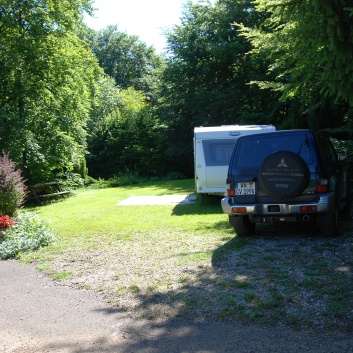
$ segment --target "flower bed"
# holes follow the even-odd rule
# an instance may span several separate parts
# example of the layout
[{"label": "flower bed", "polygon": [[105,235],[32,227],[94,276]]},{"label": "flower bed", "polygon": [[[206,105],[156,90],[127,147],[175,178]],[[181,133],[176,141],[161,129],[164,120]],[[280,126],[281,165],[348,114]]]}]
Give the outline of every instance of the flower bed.
[{"label": "flower bed", "polygon": [[0,216],[0,230],[2,230],[13,226],[15,221],[7,215],[2,215],[4,216]]}]

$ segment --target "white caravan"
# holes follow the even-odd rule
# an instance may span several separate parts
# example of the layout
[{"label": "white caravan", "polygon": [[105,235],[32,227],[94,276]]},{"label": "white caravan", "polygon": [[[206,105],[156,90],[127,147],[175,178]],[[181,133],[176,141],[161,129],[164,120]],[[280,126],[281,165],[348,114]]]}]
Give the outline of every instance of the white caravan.
[{"label": "white caravan", "polygon": [[226,180],[230,158],[237,138],[243,135],[247,135],[259,133],[265,133],[277,130],[273,125],[223,125],[225,126],[207,127],[194,127],[194,156],[195,182],[196,192],[204,196],[208,194],[226,196]]}]

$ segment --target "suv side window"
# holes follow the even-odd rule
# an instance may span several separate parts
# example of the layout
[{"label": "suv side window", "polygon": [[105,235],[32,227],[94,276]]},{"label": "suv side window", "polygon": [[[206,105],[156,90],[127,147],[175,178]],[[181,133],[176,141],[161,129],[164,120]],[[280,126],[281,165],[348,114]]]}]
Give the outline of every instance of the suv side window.
[{"label": "suv side window", "polygon": [[327,137],[322,135],[318,135],[317,137],[322,154],[323,160],[324,165],[329,168],[337,164],[337,154],[331,142]]}]

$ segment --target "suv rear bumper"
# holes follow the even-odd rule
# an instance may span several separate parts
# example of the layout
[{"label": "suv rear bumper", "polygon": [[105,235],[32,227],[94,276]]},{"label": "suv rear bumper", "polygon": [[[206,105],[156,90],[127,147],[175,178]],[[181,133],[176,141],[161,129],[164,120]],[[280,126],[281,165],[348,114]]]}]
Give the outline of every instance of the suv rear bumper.
[{"label": "suv rear bumper", "polygon": [[[282,203],[260,204],[234,204],[234,197],[226,197],[222,199],[221,204],[224,213],[230,216],[239,216],[248,215],[253,222],[259,217],[280,217],[279,221],[296,221],[298,215],[304,216],[309,214],[310,215],[333,212],[334,208],[335,196],[333,192],[321,194],[318,202],[304,203]],[[302,206],[310,206],[308,207],[316,206],[316,211],[302,211]],[[242,213],[233,212],[234,207],[243,209]],[[269,208],[273,210],[273,206],[277,206],[275,211],[270,211]]]}]

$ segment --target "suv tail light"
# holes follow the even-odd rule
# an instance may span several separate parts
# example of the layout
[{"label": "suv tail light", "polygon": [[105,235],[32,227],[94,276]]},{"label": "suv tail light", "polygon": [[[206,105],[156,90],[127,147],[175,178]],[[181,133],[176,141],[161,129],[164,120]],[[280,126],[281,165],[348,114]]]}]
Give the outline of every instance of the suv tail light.
[{"label": "suv tail light", "polygon": [[232,178],[227,178],[226,183],[226,188],[227,196],[234,196],[234,183]]},{"label": "suv tail light", "polygon": [[231,188],[231,184],[226,184],[227,197],[228,196],[234,196],[234,190],[235,189]]},{"label": "suv tail light", "polygon": [[317,212],[317,206],[315,205],[308,205],[306,206],[300,206],[300,211],[303,212]]},{"label": "suv tail light", "polygon": [[326,179],[322,179],[318,181],[317,190],[320,193],[324,193],[328,191],[328,180]]},{"label": "suv tail light", "polygon": [[232,207],[232,213],[234,214],[241,213],[245,213],[247,212],[247,208],[245,207]]}]

